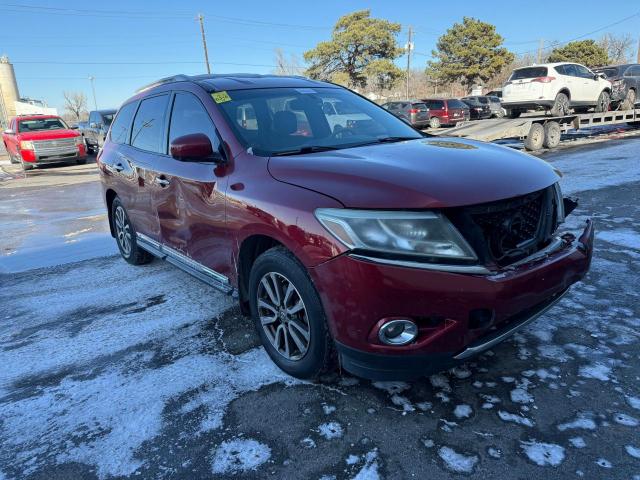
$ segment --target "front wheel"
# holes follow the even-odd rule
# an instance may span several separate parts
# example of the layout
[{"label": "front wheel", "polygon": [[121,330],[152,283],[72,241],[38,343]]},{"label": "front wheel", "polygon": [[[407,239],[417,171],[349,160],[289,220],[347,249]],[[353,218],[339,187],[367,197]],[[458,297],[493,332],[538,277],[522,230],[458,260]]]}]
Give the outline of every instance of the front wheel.
[{"label": "front wheel", "polygon": [[265,349],[275,364],[289,375],[303,379],[315,379],[333,367],[334,350],[333,341],[329,332],[323,307],[317,292],[306,270],[290,252],[280,246],[269,250],[258,257],[252,268],[249,281],[249,289],[251,312],[259,335]]},{"label": "front wheel", "polygon": [[555,99],[553,106],[550,111],[552,116],[565,116],[570,114],[570,106],[569,97],[564,93],[558,93]]},{"label": "front wheel", "polygon": [[113,225],[113,229],[121,256],[130,264],[137,265],[148,263],[153,259],[152,255],[138,246],[135,229],[131,223],[127,213],[119,198],[116,197],[113,201],[111,211]]},{"label": "front wheel", "polygon": [[610,109],[609,108],[611,102],[609,93],[605,91],[604,91],[599,95],[595,109],[595,112],[606,112]]}]

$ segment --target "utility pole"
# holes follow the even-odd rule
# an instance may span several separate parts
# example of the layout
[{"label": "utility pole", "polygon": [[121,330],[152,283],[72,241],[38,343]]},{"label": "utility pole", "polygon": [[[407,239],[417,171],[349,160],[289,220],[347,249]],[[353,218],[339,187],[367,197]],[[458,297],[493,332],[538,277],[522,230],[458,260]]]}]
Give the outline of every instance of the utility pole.
[{"label": "utility pole", "polygon": [[540,64],[542,63],[543,52],[544,48],[544,39],[541,38],[539,41],[539,45],[537,55],[537,63]]},{"label": "utility pole", "polygon": [[94,110],[97,110],[97,105],[95,88],[94,83],[95,77],[94,77],[90,75],[88,78],[90,80],[92,88],[94,104]]},{"label": "utility pole", "polygon": [[209,74],[211,73],[208,55],[204,26],[204,18],[202,14],[198,14],[198,21],[199,19],[201,33],[204,52],[206,68],[207,68],[207,73]]},{"label": "utility pole", "polygon": [[406,97],[408,101],[410,98],[410,68],[411,56],[413,48],[412,37],[412,28],[410,25],[408,28],[408,40],[406,48],[407,50],[407,56],[406,79]]},{"label": "utility pole", "polygon": [[640,37],[638,43],[637,58],[637,62],[640,63]]}]

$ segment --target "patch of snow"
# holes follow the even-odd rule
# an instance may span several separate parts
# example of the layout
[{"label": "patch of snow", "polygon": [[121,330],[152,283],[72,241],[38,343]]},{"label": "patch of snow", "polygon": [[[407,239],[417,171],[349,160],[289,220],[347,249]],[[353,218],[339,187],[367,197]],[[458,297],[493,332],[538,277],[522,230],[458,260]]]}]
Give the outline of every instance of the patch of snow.
[{"label": "patch of snow", "polygon": [[345,463],[348,465],[352,465],[356,464],[359,460],[359,456],[351,454],[345,459]]},{"label": "patch of snow", "polygon": [[613,467],[612,466],[611,462],[603,458],[598,458],[600,459],[596,460],[596,464],[603,468],[609,469]]},{"label": "patch of snow", "polygon": [[379,469],[378,460],[378,454],[376,449],[367,453],[365,457],[365,464],[359,472],[354,476],[352,480],[379,480],[380,478],[378,470]]},{"label": "patch of snow", "polygon": [[472,409],[469,405],[465,404],[460,404],[455,407],[454,412],[453,412],[456,418],[461,419],[470,417],[472,413]]},{"label": "patch of snow", "polygon": [[586,447],[586,443],[582,437],[573,437],[569,439],[569,444],[575,448],[582,448]]},{"label": "patch of snow", "polygon": [[325,415],[329,415],[335,411],[336,411],[336,407],[332,405],[325,404],[324,403],[322,407]]},{"label": "patch of snow", "polygon": [[498,415],[500,419],[507,422],[511,422],[525,426],[532,427],[536,424],[531,419],[515,414],[501,410],[499,410]]},{"label": "patch of snow", "polygon": [[597,232],[597,238],[601,239],[607,242],[615,244],[623,247],[640,250],[640,235],[638,232],[628,229],[620,229],[616,230],[605,230]]},{"label": "patch of snow", "polygon": [[640,399],[639,397],[629,396],[625,396],[625,398],[627,402],[632,408],[640,410]]},{"label": "patch of snow", "polygon": [[316,443],[312,438],[308,437],[306,437],[300,441],[300,443],[303,448],[311,449],[316,447]]},{"label": "patch of snow", "polygon": [[596,379],[602,381],[609,381],[610,379],[611,368],[608,366],[601,363],[596,363],[586,366],[581,366],[579,370],[579,376],[585,378],[589,378]]},{"label": "patch of snow", "polygon": [[423,438],[421,441],[423,445],[427,448],[432,448],[435,446],[435,442],[431,439]]},{"label": "patch of snow", "polygon": [[625,448],[626,452],[631,456],[635,458],[640,459],[640,448],[630,445],[626,445]]},{"label": "patch of snow", "polygon": [[636,427],[640,425],[640,421],[636,418],[626,414],[622,413],[616,413],[614,416],[614,421],[619,424],[626,426],[632,427]]},{"label": "patch of snow", "polygon": [[251,470],[255,470],[261,465],[268,461],[271,456],[271,449],[266,445],[252,439],[247,439],[239,438],[223,442],[215,451],[212,463],[212,472],[222,474],[244,472]]},{"label": "patch of snow", "polygon": [[594,420],[588,415],[584,414],[579,414],[576,419],[566,423],[559,424],[557,428],[561,431],[564,431],[570,429],[579,429],[596,430],[596,424]]},{"label": "patch of snow", "polygon": [[329,423],[324,423],[318,426],[318,430],[319,434],[328,440],[330,440],[342,437],[343,433],[342,427],[339,423],[335,422],[327,422]]},{"label": "patch of snow", "polygon": [[397,394],[402,392],[412,387],[408,383],[400,381],[376,381],[372,383],[374,387],[385,391],[390,394]]},{"label": "patch of snow", "polygon": [[434,374],[430,376],[430,382],[433,387],[441,389],[446,392],[451,392],[451,387],[450,387],[448,378],[442,374]]},{"label": "patch of snow", "polygon": [[472,373],[466,365],[460,365],[462,366],[457,366],[451,369],[451,373],[457,378],[460,379],[464,379],[469,377],[473,374]]},{"label": "patch of snow", "polygon": [[511,401],[515,403],[524,404],[533,403],[534,399],[532,395],[526,390],[522,388],[516,388],[510,392]]},{"label": "patch of snow", "polygon": [[391,400],[393,404],[402,408],[404,412],[411,412],[415,411],[415,408],[411,403],[408,398],[405,397],[400,395],[395,394],[391,396]]},{"label": "patch of snow", "polygon": [[561,464],[565,457],[565,449],[559,445],[548,443],[538,442],[532,440],[532,441],[521,441],[521,447],[527,457],[535,464],[541,466],[557,466]]},{"label": "patch of snow", "polygon": [[488,447],[487,452],[489,456],[493,458],[498,459],[502,457],[502,450],[498,448],[494,447]]},{"label": "patch of snow", "polygon": [[446,446],[443,446],[438,449],[438,454],[444,462],[446,467],[450,470],[457,473],[472,473],[479,460],[478,455],[472,455],[462,454],[457,452],[451,448]]}]

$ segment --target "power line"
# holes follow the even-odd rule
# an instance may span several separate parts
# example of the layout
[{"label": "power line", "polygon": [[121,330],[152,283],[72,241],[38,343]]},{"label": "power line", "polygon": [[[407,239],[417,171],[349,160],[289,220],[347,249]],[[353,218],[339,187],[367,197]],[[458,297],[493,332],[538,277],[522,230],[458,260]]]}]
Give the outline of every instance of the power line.
[{"label": "power line", "polygon": [[[37,64],[60,65],[162,65],[185,64],[202,64],[202,61],[159,61],[155,62],[143,61],[129,61],[125,62],[119,61],[74,62],[66,61],[12,61],[11,64]],[[215,62],[220,65],[243,66],[268,67],[276,67],[276,65],[270,64],[237,63],[234,62]]]}]

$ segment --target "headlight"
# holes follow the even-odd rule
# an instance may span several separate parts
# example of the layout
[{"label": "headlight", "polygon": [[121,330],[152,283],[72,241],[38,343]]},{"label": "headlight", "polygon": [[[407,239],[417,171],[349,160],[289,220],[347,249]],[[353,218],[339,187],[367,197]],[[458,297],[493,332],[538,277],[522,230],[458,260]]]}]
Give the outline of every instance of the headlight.
[{"label": "headlight", "polygon": [[556,211],[556,218],[557,224],[563,223],[565,219],[564,200],[559,182],[554,184],[555,201],[557,210]]},{"label": "headlight", "polygon": [[476,260],[476,255],[461,235],[447,219],[438,213],[432,212],[400,212],[336,209],[316,209],[315,215],[325,228],[349,249],[360,249],[388,253],[445,258],[463,260]]},{"label": "headlight", "polygon": [[23,150],[34,150],[34,146],[32,141],[21,141],[20,144],[20,149]]}]

